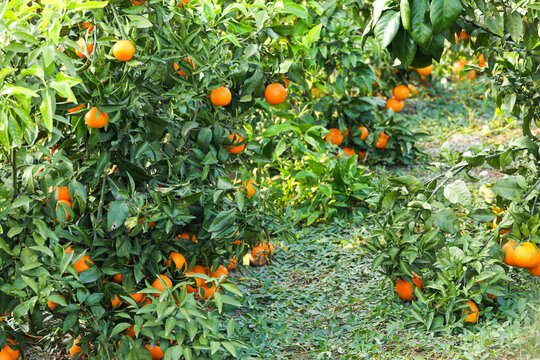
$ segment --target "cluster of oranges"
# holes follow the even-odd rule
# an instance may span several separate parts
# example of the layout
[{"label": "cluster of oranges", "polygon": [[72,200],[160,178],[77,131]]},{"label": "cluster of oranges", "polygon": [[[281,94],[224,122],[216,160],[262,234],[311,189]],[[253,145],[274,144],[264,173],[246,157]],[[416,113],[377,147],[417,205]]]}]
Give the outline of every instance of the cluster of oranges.
[{"label": "cluster of oranges", "polygon": [[527,269],[533,276],[540,276],[540,253],[535,245],[531,242],[524,242],[516,246],[516,242],[512,241],[508,241],[503,245],[503,249],[505,252],[505,257],[504,261],[507,265],[519,267]]},{"label": "cluster of oranges", "polygon": [[[345,138],[351,134],[350,128],[342,132],[336,128],[331,128],[329,134],[325,137],[325,141],[334,145],[341,146]],[[385,149],[388,143],[389,137],[384,131],[382,131],[376,141],[374,145],[377,149],[381,150]],[[362,141],[366,141],[370,133],[366,126],[361,126],[357,129],[360,133],[360,138]],[[341,148],[342,153],[348,156],[355,156],[355,150],[348,146]],[[358,151],[358,157],[360,161],[366,158],[368,151]]]},{"label": "cluster of oranges", "polygon": [[410,97],[411,94],[408,86],[404,85],[399,85],[394,87],[392,92],[393,96],[387,100],[386,107],[387,109],[391,109],[396,113],[400,112],[403,108],[405,104],[405,100]]},{"label": "cluster of oranges", "polygon": [[274,251],[274,245],[268,241],[264,241],[253,248],[250,253],[246,254],[244,263],[247,264],[247,260],[253,266],[263,266],[267,264],[269,260],[273,257]]}]

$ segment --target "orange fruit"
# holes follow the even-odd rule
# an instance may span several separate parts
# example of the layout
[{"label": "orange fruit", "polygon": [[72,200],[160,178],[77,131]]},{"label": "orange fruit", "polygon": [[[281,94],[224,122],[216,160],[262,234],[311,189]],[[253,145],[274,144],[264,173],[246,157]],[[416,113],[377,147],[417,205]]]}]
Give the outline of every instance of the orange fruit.
[{"label": "orange fruit", "polygon": [[[15,360],[19,359],[21,351],[20,350],[19,344],[15,341],[11,339],[6,339],[7,342],[2,352],[5,352],[10,356],[11,360]],[[14,345],[12,346],[16,349],[13,349],[9,344]]]},{"label": "orange fruit", "polygon": [[350,133],[350,128],[347,128],[343,133],[342,135],[345,137],[347,137]]},{"label": "orange fruit", "polygon": [[396,113],[400,112],[403,108],[405,104],[404,101],[393,98],[391,98],[387,100],[386,107],[387,109],[391,109]]},{"label": "orange fruit", "polygon": [[[186,272],[186,275],[201,274],[203,274],[208,275],[207,270],[204,266],[196,265],[192,267],[192,269],[188,272]],[[194,277],[195,281],[198,287],[202,286],[205,282],[205,280],[200,278]],[[196,291],[197,290],[190,285],[187,285],[187,289],[186,287],[188,293],[191,293]]]},{"label": "orange fruit", "polygon": [[158,278],[156,278],[152,285],[152,287],[159,291],[159,293],[153,293],[154,296],[159,297],[166,287],[171,287],[172,289],[172,282],[170,278],[165,275],[160,274]]},{"label": "orange fruit", "polygon": [[139,304],[145,300],[146,300],[146,298],[145,294],[136,292],[138,293],[130,293],[130,295],[137,304]]},{"label": "orange fruit", "polygon": [[228,277],[228,269],[226,268],[222,265],[220,265],[214,272],[212,268],[211,271],[210,277],[216,278],[220,278],[223,276]]},{"label": "orange fruit", "polygon": [[404,100],[410,97],[410,92],[408,87],[404,85],[399,85],[393,88],[393,95],[395,99],[400,100]]},{"label": "orange fruit", "polygon": [[177,6],[177,7],[181,7],[182,5],[182,3],[187,5],[189,2],[189,0],[183,0],[179,2]]},{"label": "orange fruit", "polygon": [[145,345],[145,346],[151,354],[152,360],[159,360],[163,359],[164,355],[164,354],[157,344],[153,347],[150,346],[150,344]]},{"label": "orange fruit", "polygon": [[232,141],[232,145],[226,145],[227,150],[233,154],[238,154],[242,152],[246,148],[246,144],[236,145],[241,143],[245,140],[244,139],[240,134],[236,133],[235,134],[231,134],[227,137]]},{"label": "orange fruit", "polygon": [[83,38],[80,38],[77,42],[79,49],[76,49],[76,53],[78,57],[83,58],[87,58],[87,57],[84,52],[86,50],[89,56],[90,55],[91,55],[94,49],[94,45],[86,42]]},{"label": "orange fruit", "polygon": [[248,197],[250,197],[254,195],[256,191],[255,186],[254,188],[253,184],[257,185],[253,179],[249,179],[246,183],[246,181],[243,182],[244,186],[242,189],[242,191],[246,192]]},{"label": "orange fruit", "polygon": [[400,299],[407,301],[411,301],[413,296],[413,283],[419,290],[423,290],[423,282],[416,274],[412,274],[415,276],[412,279],[412,284],[402,279],[398,279],[396,286],[396,291]]},{"label": "orange fruit", "polygon": [[111,300],[111,305],[112,303],[113,308],[116,308],[122,305],[122,302],[118,296],[118,295],[115,294],[110,300]]},{"label": "orange fruit", "polygon": [[89,32],[92,32],[94,29],[94,25],[88,22],[82,22],[78,24],[79,29],[85,30],[83,29],[88,29]]},{"label": "orange fruit", "polygon": [[361,160],[365,159],[367,155],[367,151],[359,151],[358,154],[359,160]]},{"label": "orange fruit", "polygon": [[84,107],[84,104],[81,104],[73,108],[67,110],[69,114],[70,113],[74,113],[78,111]]},{"label": "orange fruit", "polygon": [[116,59],[123,62],[128,61],[132,59],[136,49],[135,48],[134,44],[129,40],[121,40],[117,42],[116,42],[113,47],[113,54]]},{"label": "orange fruit", "polygon": [[[177,73],[182,76],[187,76],[187,75],[183,70],[179,70],[180,68],[180,66],[176,63],[174,63],[174,68]],[[195,71],[196,66],[195,65],[195,64],[190,58],[186,57],[181,61],[186,61],[190,63],[192,66]]]},{"label": "orange fruit", "polygon": [[70,254],[73,250],[72,249],[72,245],[69,246],[64,250],[66,254]]},{"label": "orange fruit", "polygon": [[375,142],[375,146],[377,149],[384,150],[386,147],[388,142],[389,136],[383,131],[382,131],[376,143]]},{"label": "orange fruit", "polygon": [[175,237],[178,239],[183,239],[190,240],[190,238],[193,242],[198,243],[198,240],[195,235],[190,234],[192,233],[185,232]]},{"label": "orange fruit", "polygon": [[331,140],[333,145],[335,145],[339,146],[343,143],[344,137],[339,129],[333,128],[331,128],[329,134],[325,137],[325,141],[329,143]]},{"label": "orange fruit", "polygon": [[368,137],[369,136],[369,132],[367,128],[364,126],[362,126],[358,128],[361,132],[361,137],[360,135],[361,140],[365,141]]},{"label": "orange fruit", "polygon": [[453,65],[453,71],[455,74],[459,74],[460,71],[464,70],[465,65],[469,63],[468,62],[467,60],[461,60],[457,62],[454,62]]},{"label": "orange fruit", "polygon": [[416,95],[418,94],[418,89],[412,84],[408,84],[407,86],[411,94]]},{"label": "orange fruit", "polygon": [[[486,61],[483,54],[480,54],[478,57],[478,63],[480,67],[486,67]],[[488,55],[488,59],[489,61],[489,57]]]},{"label": "orange fruit", "polygon": [[468,72],[466,77],[470,80],[474,80],[476,77],[476,71],[474,70],[472,70]]},{"label": "orange fruit", "polygon": [[134,326],[131,326],[126,329],[126,335],[131,338],[133,339],[135,337]]},{"label": "orange fruit", "polygon": [[286,89],[289,86],[291,81],[289,79],[285,78],[285,74],[282,74],[283,81],[285,85]]},{"label": "orange fruit", "polygon": [[466,302],[466,305],[468,305],[468,309],[465,310],[466,319],[465,320],[466,323],[476,323],[478,319],[478,308],[474,302],[470,300]]},{"label": "orange fruit", "polygon": [[272,83],[267,86],[265,90],[265,98],[268,103],[272,105],[278,105],[282,103],[286,100],[287,95],[285,87],[282,84],[278,83]]},{"label": "orange fruit", "polygon": [[313,96],[318,98],[320,97],[324,97],[325,94],[323,92],[316,88],[312,88],[312,92]]},{"label": "orange fruit", "polygon": [[262,246],[257,246],[255,247],[254,247],[251,254],[252,258],[251,259],[251,264],[254,266],[262,266],[266,264],[268,260],[268,248],[266,248]]},{"label": "orange fruit", "polygon": [[238,260],[237,257],[234,257],[229,260],[229,265],[226,266],[226,268],[230,271],[236,268],[238,264]]},{"label": "orange fruit", "polygon": [[[60,204],[66,215],[66,221],[70,220],[70,215],[66,207],[68,207],[71,209],[72,209],[72,205],[70,201],[62,200],[58,200],[57,203],[57,209]],[[57,220],[58,222],[58,219]]]},{"label": "orange fruit", "polygon": [[0,360],[12,360],[12,358],[10,354],[6,351],[5,350],[1,350],[0,353]]},{"label": "orange fruit", "polygon": [[80,339],[75,339],[73,344],[69,350],[69,352],[72,357],[81,352],[82,352],[82,348],[78,345],[80,343]]},{"label": "orange fruit", "polygon": [[385,97],[379,93],[378,92],[375,96],[383,100],[386,100],[386,97]]},{"label": "orange fruit", "polygon": [[203,285],[199,287],[198,292],[201,297],[202,298],[206,300],[209,299],[213,299],[214,292],[218,292],[221,290],[214,285],[210,286],[203,284]]},{"label": "orange fruit", "polygon": [[[428,66],[423,68],[417,68],[415,69],[420,76],[428,76],[432,73],[434,68],[433,65]],[[424,78],[423,79],[424,81]]]},{"label": "orange fruit", "polygon": [[88,126],[92,128],[102,128],[107,124],[108,120],[108,115],[106,112],[102,111],[97,116],[97,107],[92,107],[85,115],[85,121]]},{"label": "orange fruit", "polygon": [[48,308],[49,306],[50,310],[54,310],[54,307],[55,309],[58,305],[58,303],[56,303],[50,300],[48,300]]},{"label": "orange fruit", "polygon": [[57,199],[58,201],[63,200],[69,202],[71,202],[71,199],[68,187],[67,186],[63,186],[63,187],[58,188],[57,193]]},{"label": "orange fruit", "polygon": [[130,0],[130,2],[134,5],[141,5],[147,0]]},{"label": "orange fruit", "polygon": [[171,252],[169,256],[169,260],[166,263],[167,266],[171,266],[173,262],[177,269],[183,273],[185,273],[187,269],[187,265],[185,257],[181,254],[177,252]]},{"label": "orange fruit", "polygon": [[121,283],[122,281],[122,274],[118,273],[118,274],[113,275],[113,281],[117,283]]},{"label": "orange fruit", "polygon": [[513,259],[516,265],[523,268],[534,268],[540,264],[540,253],[534,244],[530,242],[525,242],[515,247],[513,255]]},{"label": "orange fruit", "polygon": [[540,265],[537,266],[533,268],[528,269],[528,270],[532,275],[536,276],[540,276]]},{"label": "orange fruit", "polygon": [[511,266],[515,266],[516,265],[513,258],[515,242],[513,241],[509,241],[504,244],[502,248],[505,252],[505,257],[504,261],[507,265]]},{"label": "orange fruit", "polygon": [[89,266],[88,263],[93,264],[95,263],[91,260],[89,255],[84,255],[80,260],[76,261],[73,265],[76,270],[79,274],[84,271],[89,269],[90,268],[90,264]]},{"label": "orange fruit", "polygon": [[210,98],[212,103],[217,106],[224,106],[228,105],[231,101],[232,100],[232,96],[230,91],[227,87],[221,86],[216,89],[211,91]]},{"label": "orange fruit", "polygon": [[350,157],[354,155],[355,154],[355,150],[349,147],[344,147],[342,150],[343,153]]},{"label": "orange fruit", "polygon": [[461,30],[460,35],[460,40],[464,40],[469,39],[469,37],[465,31],[466,30]]},{"label": "orange fruit", "polygon": [[[156,223],[154,221],[150,221],[149,223],[148,221],[148,227],[151,228],[155,227]],[[140,219],[141,224],[144,226],[146,222],[145,223],[146,217],[144,217]],[[145,209],[146,205],[145,203],[141,209],[141,210]]]}]

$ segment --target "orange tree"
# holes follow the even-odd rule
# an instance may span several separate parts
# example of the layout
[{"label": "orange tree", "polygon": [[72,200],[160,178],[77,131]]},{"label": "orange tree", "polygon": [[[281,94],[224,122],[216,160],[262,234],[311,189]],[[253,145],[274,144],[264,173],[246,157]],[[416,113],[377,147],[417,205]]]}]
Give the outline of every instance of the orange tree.
[{"label": "orange tree", "polygon": [[[469,44],[473,51],[482,53],[487,61],[487,67],[469,66],[490,76],[490,91],[498,106],[522,119],[524,135],[495,150],[485,149],[459,155],[459,162],[451,167],[440,166],[438,176],[425,183],[411,176],[393,178],[378,198],[378,209],[385,212],[372,239],[365,247],[376,255],[371,266],[391,277],[400,298],[407,300],[415,299],[411,309],[411,320],[431,331],[452,330],[477,321],[480,315],[493,309],[493,305],[504,304],[511,266],[521,267],[523,276],[539,276],[540,268],[538,204],[540,173],[537,165],[539,157],[538,140],[531,130],[531,124],[538,121],[539,91],[538,72],[540,61],[538,50],[539,9],[527,1],[513,7],[502,1],[487,2],[477,1],[475,6],[457,1],[434,1],[376,1],[370,27],[376,36],[404,66],[423,67],[438,59],[443,49],[445,38],[454,43],[454,33],[460,34],[462,29],[470,35]],[[477,180],[468,170],[485,163],[506,175],[484,189],[485,198],[477,204],[467,186],[458,174],[465,172],[468,180]],[[463,67],[460,76],[469,71],[469,67]],[[420,277],[424,283],[416,284],[415,277]],[[445,159],[452,165],[452,155]]]},{"label": "orange tree", "polygon": [[93,353],[98,358],[150,358],[150,352],[139,350],[146,345],[154,358],[225,357],[243,345],[230,339],[235,323],[222,324],[215,312],[237,303],[233,294],[240,292],[217,276],[226,272],[219,265],[233,268],[249,247],[264,240],[260,227],[267,224],[257,186],[244,186],[250,179],[251,138],[256,106],[264,106],[265,86],[277,80],[272,44],[289,28],[275,26],[274,19],[278,14],[298,11],[294,3],[279,7],[211,2],[122,0],[81,2],[68,0],[60,1],[13,1],[0,4],[2,52],[0,78],[0,137],[2,160],[0,200],[0,266],[2,270],[1,313],[13,313],[12,327],[1,323],[0,347],[9,336],[24,342],[15,330],[19,325],[35,333],[50,314],[70,353]]}]

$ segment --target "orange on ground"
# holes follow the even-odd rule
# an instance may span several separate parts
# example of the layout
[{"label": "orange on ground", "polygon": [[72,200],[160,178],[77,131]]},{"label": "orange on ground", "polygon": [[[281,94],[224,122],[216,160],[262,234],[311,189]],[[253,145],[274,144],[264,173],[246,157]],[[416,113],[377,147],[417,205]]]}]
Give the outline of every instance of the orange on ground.
[{"label": "orange on ground", "polygon": [[391,109],[396,113],[400,112],[403,108],[405,104],[404,101],[395,99],[396,98],[391,98],[387,100],[386,107],[387,109]]},{"label": "orange on ground", "polygon": [[226,268],[230,271],[236,268],[238,264],[238,260],[237,257],[234,257],[229,260],[229,263]]},{"label": "orange on ground", "polygon": [[216,89],[211,91],[210,98],[212,103],[217,106],[224,106],[228,105],[231,101],[232,99],[232,95],[230,91],[227,87],[221,86]]},{"label": "orange on ground", "polygon": [[171,266],[173,262],[177,269],[183,273],[185,273],[187,269],[187,265],[185,257],[181,254],[177,252],[171,252],[169,256],[169,260],[166,263],[167,266]]},{"label": "orange on ground", "polygon": [[152,348],[150,344],[145,345],[145,346],[151,354],[152,360],[159,360],[163,359],[164,355],[164,354],[157,344],[153,347]]},{"label": "orange on ground", "polygon": [[78,111],[84,107],[84,104],[81,104],[73,108],[67,110],[69,114],[70,113],[74,113]]},{"label": "orange on ground", "polygon": [[267,86],[265,90],[265,98],[268,103],[272,105],[278,105],[282,103],[286,100],[287,95],[285,87],[282,84],[278,83],[272,83]]},{"label": "orange on ground", "polygon": [[349,147],[344,147],[342,150],[343,153],[350,157],[354,155],[355,154],[355,150]]},{"label": "orange on ground", "polygon": [[83,58],[87,58],[87,57],[84,52],[86,50],[89,56],[90,55],[92,54],[94,49],[94,45],[86,42],[83,38],[80,38],[77,42],[79,49],[76,49],[76,53],[78,57]]},{"label": "orange on ground", "polygon": [[[415,69],[420,76],[428,76],[432,73],[434,68],[433,65],[428,66],[423,68],[417,68]],[[424,78],[423,79],[424,81]]]},{"label": "orange on ground", "polygon": [[72,346],[69,350],[69,352],[72,357],[81,352],[82,352],[82,348],[78,345],[80,343],[80,339],[75,339],[75,340]]},{"label": "orange on ground", "polygon": [[331,128],[329,134],[325,137],[325,141],[329,143],[331,140],[333,145],[335,145],[340,146],[344,140],[344,136],[339,129],[335,128]]},{"label": "orange on ground", "polygon": [[534,244],[530,242],[525,242],[515,247],[513,255],[513,259],[516,265],[523,268],[534,268],[540,264],[540,253]]},{"label": "orange on ground", "polygon": [[468,323],[476,323],[478,319],[478,308],[474,302],[470,300],[466,302],[466,305],[468,305],[468,310],[467,308],[465,312],[466,316],[465,322]]},{"label": "orange on ground", "polygon": [[209,286],[205,284],[200,287],[199,286],[198,292],[201,297],[202,298],[206,300],[209,299],[213,299],[214,292],[218,292],[221,290],[214,285],[213,285],[209,287]]},{"label": "orange on ground", "polygon": [[193,234],[187,232],[183,232],[183,233],[177,236],[176,238],[179,239],[191,240],[196,243],[198,243],[198,240],[195,235],[191,235]]},{"label": "orange on ground", "polygon": [[364,126],[362,126],[358,128],[361,132],[361,137],[360,135],[361,140],[365,141],[368,137],[369,135],[369,133],[368,129]]},{"label": "orange on ground", "polygon": [[165,275],[161,274],[158,278],[156,278],[152,285],[152,287],[159,291],[159,293],[154,293],[151,295],[158,297],[159,297],[166,287],[171,287],[172,289],[172,282],[170,278]]},{"label": "orange on ground", "polygon": [[242,152],[246,148],[246,144],[237,145],[244,141],[244,139],[240,134],[236,133],[237,134],[231,134],[227,137],[232,141],[232,145],[226,145],[227,150],[233,154],[238,154]]},{"label": "orange on ground", "polygon": [[92,107],[85,115],[85,121],[88,126],[92,128],[102,128],[107,124],[108,120],[108,115],[106,112],[102,111],[97,115],[98,110],[97,107]]},{"label": "orange on ground", "polygon": [[[183,70],[179,70],[180,68],[180,66],[176,63],[174,63],[174,68],[177,73],[182,76],[187,76],[187,75]],[[193,69],[194,71],[196,67],[195,64],[190,58],[186,57],[180,61],[186,61],[192,65]]]},{"label": "orange on ground", "polygon": [[254,266],[262,266],[266,264],[268,260],[268,252],[269,254],[268,248],[264,248],[263,246],[257,246],[253,248],[251,255],[251,264]]},{"label": "orange on ground", "polygon": [[505,252],[505,257],[504,261],[507,265],[511,266],[515,266],[516,265],[513,258],[515,242],[513,241],[509,241],[504,244],[502,248]]},{"label": "orange on ground", "polygon": [[399,85],[393,88],[393,95],[395,99],[400,100],[404,100],[410,97],[410,92],[408,87],[404,85]]},{"label": "orange on ground", "polygon": [[[192,269],[188,272],[186,272],[186,275],[201,274],[209,275],[208,274],[207,270],[204,266],[196,265],[192,267]],[[196,284],[197,288],[198,287],[202,286],[205,282],[205,280],[201,278],[194,277]],[[188,286],[186,288],[188,293],[191,293],[196,291],[197,290],[190,285],[186,285]]]},{"label": "orange on ground", "polygon": [[246,183],[246,181],[243,182],[244,186],[242,189],[242,191],[246,192],[248,197],[250,197],[254,195],[256,191],[256,190],[253,185],[254,184],[256,185],[255,181],[253,179],[249,179]]},{"label": "orange on ground", "polygon": [[389,137],[390,136],[384,133],[386,132],[382,131],[376,143],[375,142],[375,147],[378,149],[383,150],[386,148],[388,141]]},{"label": "orange on ground", "polygon": [[127,40],[121,40],[117,42],[116,42],[113,47],[113,54],[116,59],[120,61],[128,61],[132,59],[136,49],[134,45],[131,41]]},{"label": "orange on ground", "polygon": [[64,200],[68,202],[71,202],[71,199],[69,191],[67,186],[65,186],[58,188],[57,197],[57,201]]},{"label": "orange on ground", "polygon": [[84,255],[80,260],[76,261],[73,265],[76,270],[79,274],[84,271],[89,269],[90,268],[90,264],[89,266],[88,263],[93,264],[95,263],[91,260],[89,255]]},{"label": "orange on ground", "polygon": [[[7,342],[5,346],[1,352],[5,352],[10,356],[11,360],[15,360],[19,359],[21,351],[20,350],[19,344],[15,341],[11,339],[6,339]],[[14,349],[8,344],[12,344],[11,345],[16,348]]]},{"label": "orange on ground", "polygon": [[[66,215],[66,221],[70,220],[70,215],[67,209],[68,206],[71,210],[72,209],[72,205],[70,201],[62,200],[58,200],[57,203],[57,209],[60,204]],[[58,219],[57,220],[58,222]]]}]

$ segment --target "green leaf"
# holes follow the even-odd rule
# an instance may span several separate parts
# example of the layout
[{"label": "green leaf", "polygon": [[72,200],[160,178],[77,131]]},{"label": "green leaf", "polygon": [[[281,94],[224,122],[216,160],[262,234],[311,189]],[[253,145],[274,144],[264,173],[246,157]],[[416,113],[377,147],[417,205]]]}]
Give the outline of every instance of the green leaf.
[{"label": "green leaf", "polygon": [[432,0],[430,10],[430,18],[432,25],[434,33],[441,33],[445,31],[454,23],[461,13],[463,9],[462,5],[460,0]]},{"label": "green leaf", "polygon": [[233,344],[227,341],[223,341],[221,344],[225,347],[226,350],[230,353],[236,358],[236,349]]},{"label": "green leaf", "polygon": [[515,42],[518,42],[522,34],[523,30],[523,21],[522,16],[519,12],[513,11],[509,6],[506,9],[504,20],[505,27],[507,31]]},{"label": "green leaf", "polygon": [[129,209],[126,200],[117,200],[112,202],[108,209],[107,220],[107,224],[109,231],[114,230],[123,225],[124,222],[129,213]]},{"label": "green leaf", "polygon": [[469,205],[471,202],[471,194],[464,181],[458,180],[453,183],[446,186],[444,190],[444,195],[452,204]]},{"label": "green leaf", "polygon": [[422,46],[428,46],[431,39],[433,32],[429,18],[429,5],[428,0],[410,0],[411,4],[411,34],[415,41]]},{"label": "green leaf", "polygon": [[491,5],[488,12],[487,10],[484,16],[485,27],[489,29],[496,34],[502,37],[504,36],[504,21],[503,17],[499,12],[497,8],[493,5]]},{"label": "green leaf", "polygon": [[305,19],[307,18],[309,14],[305,7],[292,1],[284,1],[283,6],[284,4],[284,12],[287,13],[295,15],[300,18]]},{"label": "green leaf", "polygon": [[508,177],[500,180],[492,186],[493,192],[498,195],[505,199],[515,201],[520,201],[521,195],[523,191],[519,185],[515,177]]},{"label": "green leaf", "polygon": [[434,220],[434,225],[440,228],[443,232],[452,233],[458,233],[460,230],[460,224],[458,218],[452,209],[447,208],[438,212],[433,216]]},{"label": "green leaf", "polygon": [[109,1],[88,1],[84,2],[74,1],[76,2],[71,1],[66,9],[71,10],[79,11],[86,10],[103,8],[108,5]]},{"label": "green leaf", "polygon": [[53,115],[55,111],[56,103],[53,104],[53,97],[48,90],[44,90],[42,95],[43,97],[40,107],[39,107],[46,127],[49,132],[52,132],[53,128]]},{"label": "green leaf", "polygon": [[476,209],[470,213],[469,216],[473,219],[479,222],[484,223],[492,222],[496,215],[491,209]]},{"label": "green leaf", "polygon": [[123,322],[116,324],[112,330],[109,336],[111,336],[111,337],[125,330],[131,326],[129,323],[126,323]]},{"label": "green leaf", "polygon": [[136,15],[127,15],[130,21],[130,26],[134,28],[147,28],[152,27],[155,25],[151,22],[146,18],[142,16]]},{"label": "green leaf", "polygon": [[409,0],[401,0],[400,3],[400,15],[403,28],[408,31],[411,31],[410,10],[410,5]]},{"label": "green leaf", "polygon": [[392,42],[392,54],[401,61],[401,63],[405,68],[409,67],[413,60],[414,60],[417,49],[417,46],[415,42],[410,33],[402,29],[401,28]]},{"label": "green leaf", "polygon": [[396,35],[399,29],[400,23],[400,13],[396,11],[386,11],[381,17],[374,27],[374,33],[376,38],[380,43],[383,48],[386,48],[392,41]]},{"label": "green leaf", "polygon": [[101,272],[97,266],[91,266],[90,268],[81,272],[79,277],[79,281],[84,284],[91,283],[97,281],[101,276]]},{"label": "green leaf", "polygon": [[236,217],[236,213],[235,208],[227,211],[221,211],[213,220],[208,230],[210,232],[219,232],[226,228],[230,227],[234,222]]}]

